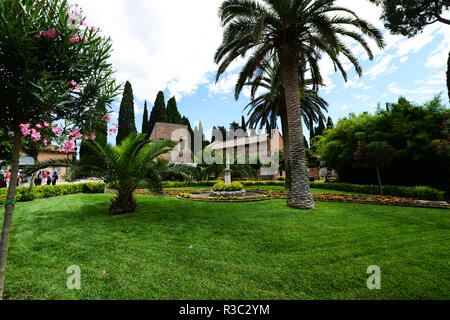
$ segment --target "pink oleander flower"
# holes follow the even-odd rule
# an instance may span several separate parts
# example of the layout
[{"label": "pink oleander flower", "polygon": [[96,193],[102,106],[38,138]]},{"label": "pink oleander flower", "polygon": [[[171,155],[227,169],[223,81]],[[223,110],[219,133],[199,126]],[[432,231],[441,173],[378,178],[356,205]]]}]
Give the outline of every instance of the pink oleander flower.
[{"label": "pink oleander flower", "polygon": [[91,26],[90,29],[91,31],[95,32],[99,29],[97,27],[93,26]]},{"label": "pink oleander flower", "polygon": [[32,140],[35,142],[39,141],[41,139],[41,135],[40,132],[39,132],[34,129],[30,130],[32,131],[31,136]]},{"label": "pink oleander flower", "polygon": [[110,122],[111,118],[110,114],[106,114],[106,115],[102,117],[102,121]]},{"label": "pink oleander flower", "polygon": [[80,89],[77,85],[74,89],[75,92],[80,92]]},{"label": "pink oleander flower", "polygon": [[61,151],[65,153],[68,153],[76,149],[76,144],[74,140],[69,140],[71,141],[66,142],[64,146]]},{"label": "pink oleander flower", "polygon": [[70,82],[72,86],[75,86],[73,87],[77,86],[77,82],[75,80],[71,80],[71,82]]},{"label": "pink oleander flower", "polygon": [[85,140],[89,140],[90,138],[88,135],[84,134],[84,136],[83,136]]},{"label": "pink oleander flower", "polygon": [[28,124],[20,124],[19,126],[21,130],[21,132],[25,137],[31,134],[32,131],[30,129],[30,125]]},{"label": "pink oleander flower", "polygon": [[37,124],[35,127],[39,129],[43,128],[42,127],[42,125],[41,124]]},{"label": "pink oleander flower", "polygon": [[45,121],[44,124],[45,127],[49,127],[50,125],[51,124]]},{"label": "pink oleander flower", "polygon": [[91,139],[94,140],[96,139],[96,136],[93,132],[91,135]]},{"label": "pink oleander flower", "polygon": [[49,30],[43,32],[43,36],[47,39],[45,40],[55,40],[57,37],[57,33],[56,29],[52,28],[51,29],[47,29]]},{"label": "pink oleander flower", "polygon": [[40,33],[36,33],[35,35],[35,39],[37,39],[41,38],[42,34]]},{"label": "pink oleander flower", "polygon": [[71,12],[70,11],[68,15],[70,19],[75,20],[78,18]]},{"label": "pink oleander flower", "polygon": [[67,41],[71,44],[77,43],[81,40],[80,39],[79,37],[73,37],[71,38]]},{"label": "pink oleander flower", "polygon": [[43,141],[44,145],[46,145],[47,146],[49,142],[48,139],[44,139]]},{"label": "pink oleander flower", "polygon": [[60,128],[54,127],[53,126],[52,131],[53,133],[60,134],[63,132]]}]

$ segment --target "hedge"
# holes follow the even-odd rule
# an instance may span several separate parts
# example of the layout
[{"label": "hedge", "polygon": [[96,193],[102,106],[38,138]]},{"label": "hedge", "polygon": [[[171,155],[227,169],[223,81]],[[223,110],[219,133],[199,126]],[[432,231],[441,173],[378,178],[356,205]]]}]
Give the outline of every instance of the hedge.
[{"label": "hedge", "polygon": [[[412,187],[387,185],[383,187],[384,195],[414,199],[424,200],[441,201],[445,199],[445,192],[433,188],[421,186]],[[339,191],[344,191],[356,193],[379,195],[379,186],[375,185],[362,185],[343,183],[334,183],[310,182],[311,188],[323,189]],[[220,180],[213,181],[191,181],[181,182],[175,181],[163,182],[163,187],[166,188],[201,187],[213,187],[216,183],[223,182]],[[258,181],[242,180],[240,181],[245,187],[260,186],[285,186],[285,181],[268,181],[264,180]]]},{"label": "hedge", "polygon": [[[187,181],[183,182],[175,181],[167,181],[163,182],[163,188],[171,188],[194,187],[212,187],[218,183],[223,182],[223,180],[212,180],[208,181]],[[285,186],[285,181],[270,181],[262,180],[258,181],[250,180],[233,180],[238,181],[247,187],[256,186]]]},{"label": "hedge", "polygon": [[[18,187],[16,194],[16,202],[25,201],[32,201],[32,200],[59,196],[73,194],[82,193],[93,194],[100,193],[104,193],[106,185],[105,183],[81,183],[79,184],[72,184],[49,186],[47,185],[34,187],[32,191],[33,192],[29,192],[29,187]],[[7,188],[2,188],[4,189],[0,189],[0,204],[4,204],[6,202]]]},{"label": "hedge", "polygon": [[[413,187],[384,185],[383,188],[383,194],[386,195],[396,197],[402,197],[412,199],[442,201],[445,196],[445,192],[430,187],[420,186]],[[333,190],[367,194],[380,195],[379,186],[375,185],[361,185],[345,183],[334,183],[312,182],[311,185],[312,188]]]}]

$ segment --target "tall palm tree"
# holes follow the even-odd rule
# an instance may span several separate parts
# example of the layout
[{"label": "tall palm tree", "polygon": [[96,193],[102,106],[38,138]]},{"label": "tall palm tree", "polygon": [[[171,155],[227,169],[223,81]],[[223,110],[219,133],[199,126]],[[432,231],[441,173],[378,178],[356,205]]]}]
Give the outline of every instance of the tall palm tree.
[{"label": "tall palm tree", "polygon": [[166,161],[161,161],[161,156],[172,150],[177,143],[169,140],[157,142],[151,142],[146,135],[133,133],[129,136],[118,146],[114,146],[105,142],[89,141],[89,147],[98,157],[88,157],[83,160],[51,160],[38,163],[27,172],[33,172],[44,168],[58,166],[70,167],[65,179],[72,181],[82,176],[95,177],[103,179],[113,188],[117,190],[117,195],[112,201],[109,210],[110,214],[115,215],[136,211],[137,203],[133,193],[138,187],[147,188],[155,192],[162,191],[161,177],[168,173],[189,175],[192,171],[191,167],[181,164],[170,164]]},{"label": "tall palm tree", "polygon": [[[289,135],[286,106],[283,83],[280,66],[277,59],[273,58],[271,62],[264,63],[264,73],[248,83],[251,87],[251,94],[252,100],[246,107],[249,111],[249,125],[253,127],[259,126],[262,128],[269,121],[269,129],[276,129],[278,126],[277,121],[280,116],[283,135],[283,142],[285,154],[289,154]],[[308,88],[303,90],[301,97],[301,110],[304,123],[309,128],[319,121],[326,122],[323,111],[327,112],[328,103],[319,96],[318,92],[313,89]],[[290,190],[291,182],[291,172],[288,157],[284,157],[284,165],[286,173],[286,187]],[[312,78],[311,80],[305,80],[305,84],[310,87],[313,82]],[[257,97],[256,96],[259,89],[263,89],[265,91]]]},{"label": "tall palm tree", "polygon": [[[344,57],[354,65],[358,74],[362,73],[361,67],[347,44],[343,43],[343,38],[354,40],[364,48],[370,59],[374,58],[372,52],[363,36],[365,35],[375,40],[380,48],[384,46],[382,36],[379,30],[360,18],[351,10],[333,5],[335,0],[225,0],[218,11],[224,28],[223,41],[215,55],[215,61],[219,64],[216,80],[225,72],[231,63],[241,56],[249,55],[240,75],[242,86],[256,71],[261,69],[261,63],[276,56],[280,63],[285,93],[290,145],[289,159],[291,166],[292,185],[288,198],[288,206],[301,209],[310,209],[315,207],[310,190],[303,139],[300,89],[305,87],[306,70],[299,70],[300,61],[304,61],[313,79],[319,72],[318,61],[323,54],[328,56],[346,78],[346,73],[340,59]],[[357,28],[361,33],[351,29]]]}]

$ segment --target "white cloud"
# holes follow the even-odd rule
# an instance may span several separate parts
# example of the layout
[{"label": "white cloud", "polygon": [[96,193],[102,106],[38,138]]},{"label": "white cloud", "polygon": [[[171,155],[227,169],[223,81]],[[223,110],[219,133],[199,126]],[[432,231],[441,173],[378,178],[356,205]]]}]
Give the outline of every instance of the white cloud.
[{"label": "white cloud", "polygon": [[344,88],[362,88],[364,85],[362,81],[357,81],[359,80],[353,81],[354,80],[349,80],[344,84]]},{"label": "white cloud", "polygon": [[425,28],[423,32],[411,38],[403,38],[403,40],[397,43],[395,46],[397,49],[397,55],[400,56],[408,55],[411,52],[416,53],[428,44],[432,42],[435,36],[434,32],[440,27],[437,23],[436,25],[431,25]]},{"label": "white cloud", "polygon": [[137,98],[153,101],[158,91],[168,89],[171,95],[176,95],[179,99],[183,95],[193,94],[201,84],[205,83],[207,73],[217,70],[213,60],[214,53],[221,41],[222,33],[217,10],[222,0],[201,0],[191,1],[169,0],[162,1],[118,0],[70,0],[79,4],[83,8],[86,15],[88,24],[101,27],[105,34],[111,36],[114,50],[112,57],[113,68],[117,71],[116,77],[121,82],[128,80],[132,83],[133,90]]},{"label": "white cloud", "polygon": [[136,101],[134,101],[134,113],[137,114],[143,114],[143,110],[144,108],[137,105]]},{"label": "white cloud", "polygon": [[229,74],[224,77],[221,78],[217,83],[213,82],[209,84],[208,88],[210,93],[213,94],[230,94],[234,89],[239,76],[238,74],[229,73]]},{"label": "white cloud", "polygon": [[409,57],[405,56],[401,58],[400,61],[401,63],[405,63],[408,59],[408,58]]},{"label": "white cloud", "polygon": [[439,46],[430,54],[432,54],[428,59],[425,65],[425,67],[430,68],[439,68],[444,67],[447,63],[448,56],[448,52],[450,47],[450,33],[447,29],[445,33],[443,29],[438,30],[438,34],[440,34],[443,36],[443,40]]},{"label": "white cloud", "polygon": [[396,56],[388,54],[383,57],[380,58],[378,63],[369,70],[365,75],[369,76],[371,80],[377,79],[376,78],[380,75],[385,75],[394,72],[394,71],[399,68],[392,64],[390,64],[393,59]]}]

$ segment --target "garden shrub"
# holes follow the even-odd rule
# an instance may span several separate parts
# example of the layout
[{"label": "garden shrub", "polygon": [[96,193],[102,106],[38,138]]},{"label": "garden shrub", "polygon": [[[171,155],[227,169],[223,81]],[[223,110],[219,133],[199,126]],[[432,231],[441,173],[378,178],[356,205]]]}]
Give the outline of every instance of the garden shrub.
[{"label": "garden shrub", "polygon": [[[383,186],[383,193],[390,196],[424,200],[441,201],[445,198],[445,192],[430,187],[422,186],[410,187],[385,185],[387,186]],[[378,195],[380,195],[379,186],[375,185],[362,185],[346,183],[332,183],[314,182],[310,184],[312,188],[325,189],[340,191]]]},{"label": "garden shrub", "polygon": [[[47,198],[80,193],[88,193],[92,194],[97,193],[104,193],[106,183],[82,183],[80,184],[73,184],[50,186],[47,185],[34,187],[30,193],[29,187],[18,187],[16,194],[16,202],[25,201],[31,201],[37,199]],[[4,189],[0,189],[0,204],[4,204],[6,202],[7,188],[2,188]]]},{"label": "garden shrub", "polygon": [[244,189],[244,187],[242,183],[238,182],[233,182],[230,184],[226,184],[222,182],[215,184],[212,188],[213,191],[239,191]]}]

